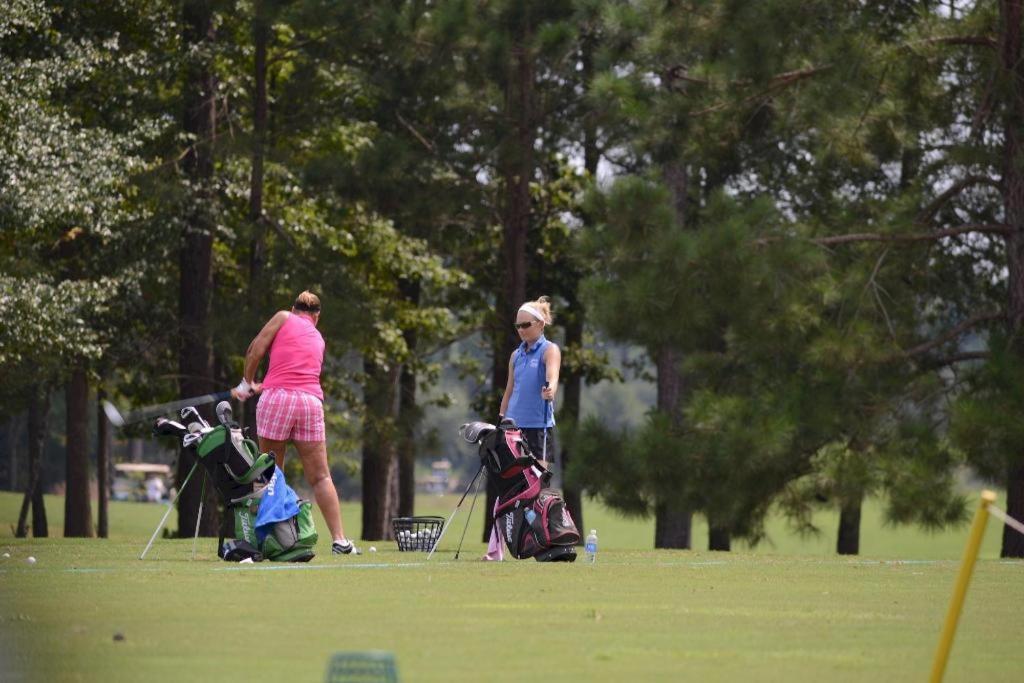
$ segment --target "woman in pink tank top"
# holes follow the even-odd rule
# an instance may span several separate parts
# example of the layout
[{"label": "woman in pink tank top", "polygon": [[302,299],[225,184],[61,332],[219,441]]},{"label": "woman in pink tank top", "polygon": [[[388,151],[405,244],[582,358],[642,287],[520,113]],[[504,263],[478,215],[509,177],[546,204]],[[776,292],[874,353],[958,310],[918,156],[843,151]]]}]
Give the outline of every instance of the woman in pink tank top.
[{"label": "woman in pink tank top", "polygon": [[[332,535],[332,552],[336,554],[360,554],[354,544],[345,538],[337,491],[330,475],[327,458],[323,402],[324,397],[320,382],[325,343],[317,328],[321,309],[319,297],[305,290],[296,298],[291,311],[279,311],[269,320],[247,349],[243,379],[233,392],[241,401],[260,393],[256,414],[260,451],[273,453],[278,466],[282,468],[288,441],[293,444],[302,464],[303,471]],[[254,378],[260,363],[269,350],[269,367],[262,383],[256,383]]]}]

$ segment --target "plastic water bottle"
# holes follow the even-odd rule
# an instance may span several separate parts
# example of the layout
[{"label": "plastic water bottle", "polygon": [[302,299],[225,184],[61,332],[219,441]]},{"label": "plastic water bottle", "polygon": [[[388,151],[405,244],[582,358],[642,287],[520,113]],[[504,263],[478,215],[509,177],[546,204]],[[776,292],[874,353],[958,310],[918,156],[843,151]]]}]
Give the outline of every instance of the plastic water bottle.
[{"label": "plastic water bottle", "polygon": [[596,558],[598,546],[598,539],[596,530],[591,529],[585,540],[585,552],[586,562],[591,564],[596,563]]}]

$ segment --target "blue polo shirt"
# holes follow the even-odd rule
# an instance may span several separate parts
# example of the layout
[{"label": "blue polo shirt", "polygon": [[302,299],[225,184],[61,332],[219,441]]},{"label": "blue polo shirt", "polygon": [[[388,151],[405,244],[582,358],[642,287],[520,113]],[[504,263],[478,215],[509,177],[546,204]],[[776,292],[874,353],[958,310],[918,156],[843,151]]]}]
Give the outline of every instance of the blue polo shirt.
[{"label": "blue polo shirt", "polygon": [[530,349],[524,341],[513,355],[513,390],[507,408],[506,417],[514,419],[519,427],[528,428],[538,428],[551,427],[555,425],[553,410],[548,411],[546,402],[541,398],[541,391],[546,381],[546,367],[544,361],[544,353],[550,343],[542,334]]}]

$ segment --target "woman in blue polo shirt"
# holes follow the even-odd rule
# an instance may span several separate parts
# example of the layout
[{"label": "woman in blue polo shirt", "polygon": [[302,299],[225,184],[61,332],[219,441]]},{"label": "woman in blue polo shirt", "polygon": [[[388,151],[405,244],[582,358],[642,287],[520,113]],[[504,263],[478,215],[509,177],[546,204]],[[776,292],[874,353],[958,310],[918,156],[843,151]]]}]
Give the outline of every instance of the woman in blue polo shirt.
[{"label": "woman in blue polo shirt", "polygon": [[[545,338],[544,329],[552,320],[548,298],[542,295],[538,300],[525,303],[519,308],[514,325],[522,343],[511,355],[507,383],[501,404],[499,420],[506,417],[514,419],[535,457],[544,458],[544,465],[548,467],[555,453],[553,404],[558,388],[561,354],[559,347]],[[492,527],[487,554],[482,559],[489,561],[503,561],[502,542],[496,528]]]},{"label": "woman in blue polo shirt", "polygon": [[545,295],[536,300],[524,303],[517,312],[515,327],[522,343],[512,354],[510,359],[507,385],[501,402],[500,417],[513,418],[522,431],[525,439],[536,457],[552,461],[555,452],[553,403],[558,389],[561,355],[559,347],[544,337],[544,328],[552,322],[549,300]]}]

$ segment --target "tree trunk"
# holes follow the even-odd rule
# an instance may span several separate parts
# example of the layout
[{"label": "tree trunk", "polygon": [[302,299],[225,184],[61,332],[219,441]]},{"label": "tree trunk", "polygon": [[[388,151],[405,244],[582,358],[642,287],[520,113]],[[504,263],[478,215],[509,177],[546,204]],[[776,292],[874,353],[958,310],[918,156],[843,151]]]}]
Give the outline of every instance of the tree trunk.
[{"label": "tree trunk", "polygon": [[64,537],[94,537],[93,521],[91,516],[90,484],[88,450],[89,390],[87,375],[83,368],[75,368],[72,372],[66,391],[66,484],[64,526]]},{"label": "tree trunk", "polygon": [[[398,453],[398,501],[397,516],[408,517],[414,514],[416,489],[415,482],[415,467],[417,454],[416,443],[416,431],[420,422],[421,415],[417,402],[417,376],[409,361],[402,365],[399,383],[399,425],[400,429]],[[399,284],[404,297],[412,306],[419,305],[421,289],[419,282],[402,280]],[[406,330],[403,335],[411,357],[414,357],[417,345],[417,336],[414,330]]]},{"label": "tree trunk", "polygon": [[[524,8],[505,86],[504,114],[512,124],[512,133],[502,142],[499,163],[503,195],[502,218],[502,277],[495,306],[496,318],[492,349],[492,391],[489,419],[495,419],[502,392],[506,384],[509,358],[519,341],[512,327],[517,309],[527,299],[527,239],[531,218],[530,182],[535,171],[534,144],[535,131],[534,98],[534,65],[530,47],[533,32],[528,10]],[[493,510],[496,494],[493,484],[488,480],[486,510]],[[484,517],[483,540],[490,538],[490,515]]]},{"label": "tree trunk", "polygon": [[664,164],[662,169],[663,177],[666,187],[670,190],[677,223],[680,228],[686,228],[688,224],[688,196],[689,190],[687,166],[679,162],[673,162]]},{"label": "tree trunk", "polygon": [[43,497],[42,462],[47,436],[47,422],[50,406],[49,392],[44,388],[36,388],[31,395],[28,412],[28,460],[29,478],[18,519],[15,535],[21,538],[26,537],[28,532],[27,519],[30,506],[32,513],[32,532],[35,537],[48,537],[48,525]]},{"label": "tree trunk", "polygon": [[[657,354],[655,360],[657,371],[657,409],[666,415],[677,425],[682,422],[681,405],[683,389],[683,380],[679,365],[681,360],[680,355],[675,349],[663,348]],[[692,510],[672,500],[659,500],[655,507],[656,518],[655,539],[655,548],[674,548],[691,549]]]},{"label": "tree trunk", "polygon": [[394,537],[392,521],[398,514],[400,499],[400,465],[398,455],[398,440],[393,440],[388,448],[390,463],[386,489],[384,526],[381,538],[391,541]]},{"label": "tree trunk", "polygon": [[[1008,464],[1007,479],[1007,514],[1018,520],[1024,519],[1024,457],[1017,456]],[[1001,557],[1010,558],[1024,558],[1024,536],[1004,523],[1002,535]]]},{"label": "tree trunk", "polygon": [[711,551],[731,551],[731,534],[729,529],[718,526],[716,526],[713,520],[709,517],[709,536],[708,549]]},{"label": "tree trunk", "polygon": [[29,418],[29,453],[31,478],[35,481],[31,488],[32,494],[32,529],[33,537],[41,538],[48,537],[48,522],[43,495],[44,488],[43,461],[48,433],[48,419],[50,408],[50,394],[48,389],[42,389],[35,392]]},{"label": "tree trunk", "polygon": [[27,417],[23,413],[12,417],[9,421],[5,433],[8,446],[8,489],[12,491],[19,490],[19,464],[21,453],[22,436],[26,428]]},{"label": "tree trunk", "polygon": [[48,520],[45,506],[43,478],[41,472],[37,477],[32,497],[32,534],[34,538],[44,538],[49,536],[48,529]]},{"label": "tree trunk", "polygon": [[137,438],[133,438],[129,440],[128,448],[129,452],[129,461],[135,463],[142,462],[144,443],[142,439]]},{"label": "tree trunk", "polygon": [[674,501],[657,502],[655,509],[655,548],[665,548],[690,549],[692,545],[692,514],[690,510],[681,507]]},{"label": "tree trunk", "polygon": [[403,365],[400,380],[400,418],[402,430],[399,451],[399,491],[398,516],[406,517],[414,515],[416,489],[415,480],[415,466],[417,453],[415,433],[419,411],[416,401],[416,373],[407,365]]},{"label": "tree trunk", "polygon": [[[532,28],[528,14],[523,20],[521,35],[512,50],[513,54],[505,90],[505,112],[513,126],[512,135],[505,140],[500,152],[502,156],[500,163],[504,202],[502,213],[503,237],[502,249],[504,272],[502,297],[497,307],[501,328],[509,342],[509,353],[519,342],[511,327],[518,306],[526,299],[527,277],[527,238],[531,220],[530,183],[535,171],[534,144],[535,133],[534,96],[534,65],[530,48]],[[503,367],[508,365],[508,353],[497,359]]]},{"label": "tree trunk", "polygon": [[99,387],[97,394],[97,456],[96,461],[98,502],[97,535],[102,538],[107,538],[109,534],[108,512],[109,490],[110,433],[108,421],[105,417],[102,404],[106,396],[105,388]]},{"label": "tree trunk", "polygon": [[[266,8],[263,0],[255,0],[252,30],[254,51],[253,96],[253,121],[250,184],[248,218],[251,228],[249,263],[249,283],[248,300],[250,311],[262,310],[266,288],[263,283],[266,256],[265,249],[266,226],[263,203],[264,189],[264,165],[267,131],[268,106],[267,83],[267,52],[271,34],[269,20],[266,15]],[[243,404],[242,425],[256,429],[255,412],[257,403],[254,399]]]},{"label": "tree trunk", "polygon": [[[658,350],[654,359],[657,370],[657,409],[669,417],[673,425],[682,425],[681,405],[684,388],[680,365],[682,358],[680,353],[672,348],[666,347]],[[656,515],[655,548],[691,548],[692,511],[674,501],[659,501],[655,509]],[[678,227],[684,230],[687,226],[687,216],[688,176],[685,165],[679,162],[671,162],[663,165],[662,170],[664,182],[671,194]]]},{"label": "tree trunk", "polygon": [[[561,423],[573,430],[579,424],[583,381],[581,369],[568,368],[563,372],[562,387]],[[579,279],[575,279],[566,295],[570,310],[563,318],[565,333],[565,344],[567,349],[582,348],[586,313],[578,295]],[[573,454],[565,439],[561,439],[560,465],[563,473],[564,496],[568,510],[581,531],[586,529],[583,513],[582,490],[568,481],[564,476],[572,462]],[[598,147],[598,133],[594,115],[590,112],[585,112],[582,122],[582,142],[584,167],[589,176],[596,180],[600,155]],[[589,88],[594,76],[594,59],[595,41],[592,35],[586,34],[581,42],[580,62],[582,66],[581,81],[585,88]],[[587,228],[593,227],[593,219],[584,213],[583,222]],[[583,533],[579,543],[583,544],[585,537]]]},{"label": "tree trunk", "polygon": [[[579,424],[582,387],[582,377],[579,371],[563,373],[561,393],[563,397],[561,407],[560,424],[573,429]],[[571,448],[567,446],[565,439],[560,439],[561,447],[559,466],[563,474],[564,494],[567,508],[578,528],[582,530],[586,527],[584,523],[581,489],[568,483],[564,476],[572,458]],[[565,341],[567,348],[578,348],[582,346],[583,318],[583,310],[574,310],[567,318],[565,325],[566,332]],[[582,536],[579,544],[583,543]]]},{"label": "tree trunk", "polygon": [[366,541],[388,539],[392,537],[391,521],[398,511],[397,481],[397,456],[395,408],[399,374],[398,367],[382,370],[369,360],[364,360],[364,370],[366,377],[364,388],[364,415],[362,449],[362,539]]},{"label": "tree trunk", "polygon": [[[216,83],[212,53],[215,36],[214,18],[211,3],[199,0],[186,0],[183,4],[183,46],[187,66],[183,91],[184,129],[192,142],[182,161],[192,194],[181,242],[180,256],[179,341],[179,390],[182,397],[207,393],[214,388],[209,314],[212,285],[212,250],[214,221],[209,207],[215,199],[212,186],[216,137]],[[178,461],[177,484],[180,492],[178,512],[178,534],[183,537],[191,536],[195,528],[202,492],[202,473],[198,473],[183,491],[182,484],[195,462],[194,453],[182,448]],[[199,533],[205,536],[217,536],[219,524],[218,505],[213,487],[207,485],[208,494]]]},{"label": "tree trunk", "polygon": [[858,498],[850,501],[844,501],[841,505],[837,541],[837,553],[841,555],[859,555],[859,535],[861,515],[862,499]]},{"label": "tree trunk", "polygon": [[249,269],[250,273],[249,304],[253,306],[259,302],[258,294],[264,289],[261,283],[265,261],[265,239],[266,226],[263,213],[264,179],[264,165],[268,110],[267,83],[267,51],[271,33],[263,1],[257,0],[254,5],[253,32],[254,55],[253,124],[248,218],[252,228]]},{"label": "tree trunk", "polygon": [[[1003,194],[1005,221],[1012,229],[1006,240],[1008,268],[1008,320],[1015,356],[1024,359],[1024,258],[1024,147],[1021,140],[1024,134],[1024,67],[1021,62],[1022,3],[1018,0],[1000,0],[1001,21],[1000,50],[1007,95],[1004,125]],[[1007,513],[1017,519],[1024,519],[1024,444],[1020,444],[1016,453],[1008,454],[1007,473]],[[1006,527],[1003,531],[1001,557],[1024,557],[1024,537]]]}]

